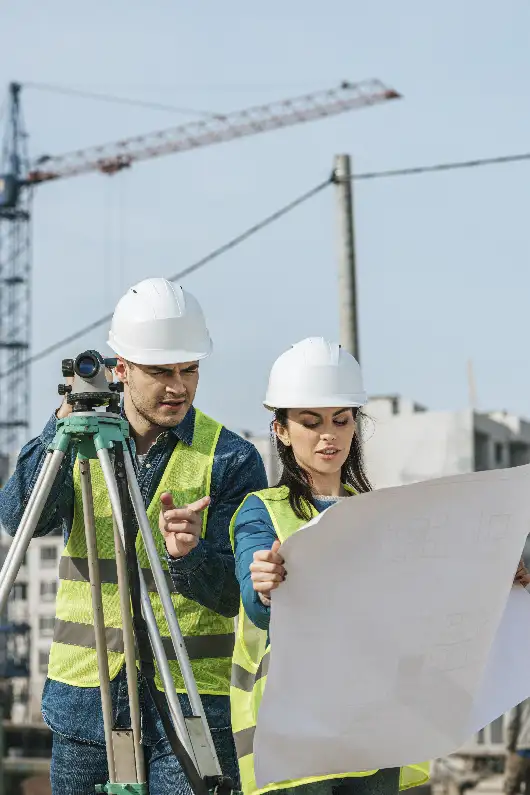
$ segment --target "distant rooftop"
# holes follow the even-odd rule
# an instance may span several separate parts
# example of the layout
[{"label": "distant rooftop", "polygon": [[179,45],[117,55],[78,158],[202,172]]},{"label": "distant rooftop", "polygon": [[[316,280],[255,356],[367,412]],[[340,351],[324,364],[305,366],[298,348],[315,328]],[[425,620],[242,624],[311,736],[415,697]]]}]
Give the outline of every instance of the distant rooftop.
[{"label": "distant rooftop", "polygon": [[379,395],[370,395],[368,401],[369,403],[380,402],[390,403],[392,414],[410,413],[423,412],[428,411],[427,407],[408,398],[405,398],[399,394],[383,394]]}]

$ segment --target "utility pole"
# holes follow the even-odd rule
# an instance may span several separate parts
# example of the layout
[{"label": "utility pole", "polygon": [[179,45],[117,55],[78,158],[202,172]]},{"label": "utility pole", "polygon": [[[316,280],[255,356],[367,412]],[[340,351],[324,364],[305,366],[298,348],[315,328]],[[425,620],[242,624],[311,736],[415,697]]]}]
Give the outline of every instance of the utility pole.
[{"label": "utility pole", "polygon": [[469,404],[471,409],[475,411],[478,409],[478,405],[476,385],[474,372],[474,368],[472,359],[469,359],[467,364],[468,378],[468,384]]},{"label": "utility pole", "polygon": [[350,155],[337,155],[334,161],[333,180],[337,188],[339,223],[339,296],[340,318],[340,344],[360,361],[356,283],[356,269],[351,164]]}]

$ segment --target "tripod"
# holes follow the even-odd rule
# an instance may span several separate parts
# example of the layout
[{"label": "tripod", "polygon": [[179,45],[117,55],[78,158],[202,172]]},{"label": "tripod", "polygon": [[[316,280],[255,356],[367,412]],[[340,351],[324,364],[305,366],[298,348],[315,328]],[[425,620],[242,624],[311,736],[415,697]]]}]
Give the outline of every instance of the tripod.
[{"label": "tripod", "polygon": [[[116,366],[116,359],[104,359],[96,351],[86,351],[74,360],[63,360],[63,377],[74,378],[71,385],[60,384],[59,389],[72,407],[72,414],[57,421],[57,430],[0,573],[0,613],[4,607],[63,461],[75,450],[79,468],[98,672],[100,685],[109,782],[95,788],[98,793],[148,795],[147,780],[141,740],[140,708],[137,681],[137,661],[159,712],[167,737],[195,795],[207,795],[209,788],[223,795],[231,792],[232,782],[223,776],[161,562],[144,505],[127,441],[129,434],[128,424],[119,414],[121,383],[109,383],[105,372]],[[124,730],[114,726],[92,485],[90,459],[98,459],[112,509],[117,578],[130,712],[130,727]],[[142,570],[137,560],[135,544],[139,528],[191,706],[192,717],[184,718]],[[164,687],[164,694],[154,685],[155,661]]]}]

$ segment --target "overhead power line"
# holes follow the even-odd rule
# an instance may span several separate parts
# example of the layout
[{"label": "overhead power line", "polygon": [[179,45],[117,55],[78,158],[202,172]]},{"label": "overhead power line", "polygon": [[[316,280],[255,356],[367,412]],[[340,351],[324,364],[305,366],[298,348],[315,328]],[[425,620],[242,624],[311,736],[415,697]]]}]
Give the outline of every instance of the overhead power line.
[{"label": "overhead power line", "polygon": [[[310,189],[276,211],[250,227],[243,232],[176,274],[167,279],[172,282],[178,281],[203,267],[228,251],[236,247],[252,236],[281,218],[322,191],[332,183],[332,177],[329,178]],[[0,375],[0,379],[7,377],[16,371],[34,363],[46,357],[70,343],[97,329],[112,319],[113,313],[109,313],[88,325],[48,346]]]},{"label": "overhead power line", "polygon": [[192,108],[178,107],[162,103],[147,101],[101,93],[84,91],[64,86],[44,83],[28,82],[23,86],[45,91],[111,103],[174,112],[182,114],[203,116],[209,118],[223,117],[223,114]]},{"label": "overhead power line", "polygon": [[417,175],[438,172],[467,169],[471,168],[495,165],[500,165],[530,160],[530,152],[518,154],[510,155],[463,161],[458,161],[434,164],[434,165],[412,167],[400,169],[360,173],[351,175],[353,181]]},{"label": "overhead power line", "polygon": [[[282,217],[317,194],[335,181],[335,177],[333,173],[329,178],[315,186],[275,212],[249,228],[237,236],[173,276],[169,277],[169,281],[177,281],[194,272],[243,242],[247,239]],[[399,169],[360,173],[352,175],[352,181],[384,178],[419,175],[429,173],[466,169],[485,166],[506,164],[530,160],[530,153],[526,153],[463,161],[457,161]],[[8,376],[14,372],[47,356],[110,321],[112,317],[110,313],[47,347],[0,375],[0,379]]]}]

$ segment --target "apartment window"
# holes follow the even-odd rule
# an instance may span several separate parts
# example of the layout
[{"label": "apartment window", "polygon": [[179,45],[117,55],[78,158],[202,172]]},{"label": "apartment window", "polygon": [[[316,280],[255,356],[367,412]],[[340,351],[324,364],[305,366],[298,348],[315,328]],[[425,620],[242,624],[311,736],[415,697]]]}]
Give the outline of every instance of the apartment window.
[{"label": "apartment window", "polygon": [[43,546],[40,551],[40,558],[42,566],[49,567],[55,566],[57,559],[57,547],[53,546]]},{"label": "apartment window", "polygon": [[477,431],[474,433],[475,471],[482,471],[490,469],[489,460],[489,446],[490,438],[487,434]]},{"label": "apartment window", "polygon": [[11,599],[15,601],[22,601],[27,599],[27,583],[15,583],[11,592]]},{"label": "apartment window", "polygon": [[41,636],[49,636],[53,634],[55,621],[54,616],[40,616],[39,621],[39,628]]},{"label": "apartment window", "polygon": [[530,463],[530,446],[521,442],[512,442],[509,449],[510,461],[510,466],[518,466]]},{"label": "apartment window", "polygon": [[45,601],[52,601],[55,599],[57,592],[57,580],[51,581],[41,581],[40,586],[40,594],[41,598]]},{"label": "apartment window", "polygon": [[44,674],[47,673],[48,669],[49,652],[40,650],[39,653],[39,671]]},{"label": "apartment window", "polygon": [[29,695],[27,689],[21,689],[13,693],[13,700],[15,704],[27,704],[29,700]]},{"label": "apartment window", "polygon": [[503,456],[504,448],[503,443],[497,442],[495,445],[495,462],[497,466],[501,466],[503,464],[504,454]]}]

